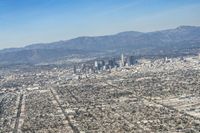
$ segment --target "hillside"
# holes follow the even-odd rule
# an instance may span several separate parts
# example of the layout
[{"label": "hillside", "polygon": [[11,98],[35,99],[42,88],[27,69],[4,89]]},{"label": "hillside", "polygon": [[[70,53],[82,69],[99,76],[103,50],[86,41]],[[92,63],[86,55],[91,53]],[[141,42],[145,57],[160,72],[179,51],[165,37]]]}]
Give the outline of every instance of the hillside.
[{"label": "hillside", "polygon": [[187,54],[194,54],[199,51],[200,45],[200,27],[194,26],[181,26],[174,29],[163,30],[161,31],[149,32],[145,33],[132,31],[124,32],[113,35],[102,36],[94,37],[79,37],[74,39],[44,44],[34,44],[21,48],[0,50],[0,60],[1,64],[29,63],[34,64],[45,62],[51,62],[60,60],[64,60],[68,57],[74,55],[79,57],[96,56],[100,55],[118,54],[122,52],[133,53],[133,52],[138,55],[169,55],[186,53]]}]

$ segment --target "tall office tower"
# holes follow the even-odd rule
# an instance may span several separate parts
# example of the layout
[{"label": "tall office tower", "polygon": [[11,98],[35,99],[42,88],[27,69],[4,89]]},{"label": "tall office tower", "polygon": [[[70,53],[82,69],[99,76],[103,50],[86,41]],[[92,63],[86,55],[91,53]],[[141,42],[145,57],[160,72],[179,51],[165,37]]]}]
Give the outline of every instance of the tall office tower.
[{"label": "tall office tower", "polygon": [[76,72],[76,66],[74,64],[73,72],[74,70],[74,74],[76,74],[77,70]]},{"label": "tall office tower", "polygon": [[98,61],[95,61],[94,63],[94,67],[97,68],[98,68]]},{"label": "tall office tower", "polygon": [[115,64],[113,59],[109,59],[111,60],[108,60],[108,65],[111,67],[109,68],[113,68]]},{"label": "tall office tower", "polygon": [[129,56],[127,60],[128,66],[134,65],[136,62],[135,58],[133,57],[135,56]]},{"label": "tall office tower", "polygon": [[94,66],[96,70],[100,70],[101,66],[100,62],[99,61],[95,61]]},{"label": "tall office tower", "polygon": [[81,72],[84,73],[86,72],[86,64],[82,64],[81,68]]},{"label": "tall office tower", "polygon": [[124,56],[122,52],[121,56],[121,60],[120,65],[122,68],[125,64]]},{"label": "tall office tower", "polygon": [[113,67],[116,67],[117,63],[116,64],[116,59],[114,58],[112,58],[113,62]]}]

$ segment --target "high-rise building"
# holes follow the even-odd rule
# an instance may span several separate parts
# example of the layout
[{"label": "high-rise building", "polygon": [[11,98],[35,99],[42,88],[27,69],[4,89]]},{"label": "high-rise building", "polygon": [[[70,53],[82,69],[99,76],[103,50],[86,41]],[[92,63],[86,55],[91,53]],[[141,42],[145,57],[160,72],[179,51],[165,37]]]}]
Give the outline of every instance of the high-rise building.
[{"label": "high-rise building", "polygon": [[110,68],[113,68],[115,65],[115,59],[110,59],[109,61],[108,59],[108,64]]},{"label": "high-rise building", "polygon": [[75,64],[73,69],[74,73],[75,75],[77,73]]},{"label": "high-rise building", "polygon": [[129,56],[127,60],[127,65],[130,66],[135,64],[136,62],[136,58],[135,60],[134,56]]},{"label": "high-rise building", "polygon": [[122,52],[121,57],[120,65],[121,67],[125,66],[125,61],[123,53]]},{"label": "high-rise building", "polygon": [[94,67],[97,68],[98,68],[98,63],[99,65],[98,61],[95,61],[94,63]]},{"label": "high-rise building", "polygon": [[86,64],[82,64],[81,68],[81,72],[85,73],[86,71]]},{"label": "high-rise building", "polygon": [[100,61],[95,61],[94,66],[96,70],[100,70],[101,68],[101,66]]}]

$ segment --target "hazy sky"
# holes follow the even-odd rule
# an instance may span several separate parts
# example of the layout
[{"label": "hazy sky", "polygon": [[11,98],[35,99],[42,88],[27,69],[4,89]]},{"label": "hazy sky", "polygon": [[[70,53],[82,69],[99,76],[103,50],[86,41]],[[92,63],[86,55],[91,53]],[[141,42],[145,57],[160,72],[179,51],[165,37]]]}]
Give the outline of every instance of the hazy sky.
[{"label": "hazy sky", "polygon": [[91,36],[111,34],[123,31],[128,31],[132,30],[137,31],[151,31],[172,28],[182,25],[195,25],[200,26],[200,0],[0,0],[0,49],[11,47],[19,47],[35,43],[42,43],[68,39],[80,36]]}]

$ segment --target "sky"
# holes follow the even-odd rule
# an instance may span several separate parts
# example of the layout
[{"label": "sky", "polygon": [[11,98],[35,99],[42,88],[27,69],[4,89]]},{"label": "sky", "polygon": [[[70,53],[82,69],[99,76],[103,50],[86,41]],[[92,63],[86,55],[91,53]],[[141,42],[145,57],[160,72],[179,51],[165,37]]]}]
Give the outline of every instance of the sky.
[{"label": "sky", "polygon": [[69,39],[81,36],[96,36],[113,34],[125,31],[136,31],[147,32],[178,27],[181,25],[185,25],[200,26],[200,0],[0,0],[0,49],[14,47],[21,47],[32,44],[39,43],[45,43]]}]

